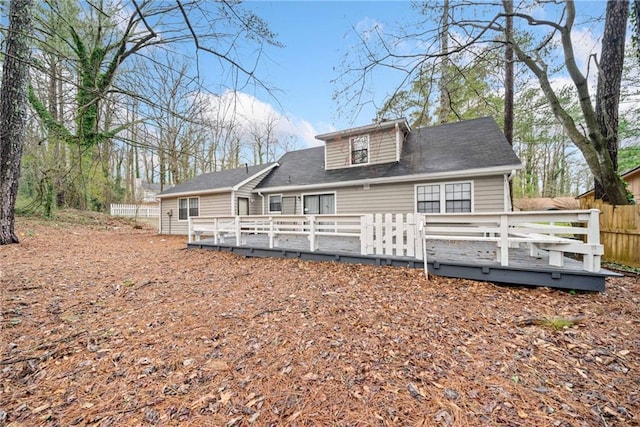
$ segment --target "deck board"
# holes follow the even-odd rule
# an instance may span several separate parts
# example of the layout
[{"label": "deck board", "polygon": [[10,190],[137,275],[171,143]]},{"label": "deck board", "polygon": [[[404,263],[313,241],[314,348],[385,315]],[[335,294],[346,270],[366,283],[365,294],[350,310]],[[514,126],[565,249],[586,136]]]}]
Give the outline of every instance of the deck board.
[{"label": "deck board", "polygon": [[[593,291],[605,291],[605,278],[617,274],[603,269],[596,273],[584,271],[582,267],[582,261],[565,257],[563,267],[550,266],[547,253],[532,258],[526,245],[509,249],[509,266],[501,266],[497,259],[496,244],[491,242],[434,240],[426,242],[428,272],[435,275],[518,285],[538,286]],[[255,257],[297,258],[321,261],[331,261],[424,268],[423,261],[413,258],[382,254],[370,255],[360,255],[360,239],[352,237],[338,237],[318,236],[318,251],[310,251],[309,242],[306,236],[296,235],[279,236],[277,248],[269,248],[269,242],[266,235],[243,234],[240,247],[236,245],[235,236],[228,236],[216,244],[213,239],[204,239],[188,244],[188,248],[198,248],[233,252],[244,256]]]}]

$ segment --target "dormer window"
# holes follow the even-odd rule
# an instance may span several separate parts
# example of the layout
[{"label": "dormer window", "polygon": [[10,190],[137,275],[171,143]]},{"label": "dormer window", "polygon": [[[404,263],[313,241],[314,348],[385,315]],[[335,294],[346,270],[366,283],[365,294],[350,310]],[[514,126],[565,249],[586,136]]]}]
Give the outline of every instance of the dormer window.
[{"label": "dormer window", "polygon": [[354,165],[365,164],[369,163],[369,135],[361,135],[350,138],[351,159],[351,164]]}]

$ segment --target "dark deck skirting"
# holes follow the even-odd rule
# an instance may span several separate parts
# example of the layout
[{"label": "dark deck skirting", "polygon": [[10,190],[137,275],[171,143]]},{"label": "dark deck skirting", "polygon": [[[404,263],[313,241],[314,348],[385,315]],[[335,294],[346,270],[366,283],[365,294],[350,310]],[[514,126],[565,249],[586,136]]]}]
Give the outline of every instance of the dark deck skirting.
[{"label": "dark deck skirting", "polygon": [[[428,255],[427,263],[429,273],[440,276],[491,282],[502,284],[536,286],[589,291],[605,291],[605,278],[619,275],[604,269],[597,273],[589,272],[579,269],[563,267],[541,266],[539,262],[532,262],[522,265],[504,267],[496,262],[475,258],[464,262],[459,259],[454,261],[439,260],[433,255]],[[424,269],[424,261],[412,258],[380,255],[363,255],[351,253],[342,253],[314,252],[295,249],[254,247],[215,243],[211,240],[203,240],[187,244],[188,249],[203,249],[234,253],[246,257],[264,257],[298,259],[317,261],[328,261],[383,266],[418,268]],[[567,259],[567,264],[574,266],[580,264],[574,260]],[[474,251],[464,251],[458,253],[471,253]]]}]

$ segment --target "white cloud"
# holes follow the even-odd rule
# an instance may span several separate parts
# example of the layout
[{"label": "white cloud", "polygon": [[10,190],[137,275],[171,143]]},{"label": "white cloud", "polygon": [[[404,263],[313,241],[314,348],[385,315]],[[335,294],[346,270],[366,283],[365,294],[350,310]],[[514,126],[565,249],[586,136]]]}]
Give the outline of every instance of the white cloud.
[{"label": "white cloud", "polygon": [[594,35],[590,29],[586,28],[575,28],[572,32],[571,37],[573,44],[576,61],[579,67],[585,75],[589,69],[589,79],[591,80],[597,77],[597,71],[593,62],[589,65],[590,57],[593,53],[599,55],[601,51],[601,40]]},{"label": "white cloud", "polygon": [[240,92],[227,91],[220,95],[208,95],[209,101],[213,111],[217,111],[227,120],[233,120],[245,131],[256,125],[263,124],[271,120],[277,122],[276,133],[279,138],[295,138],[298,142],[297,146],[304,147],[316,146],[321,143],[314,136],[320,133],[309,121],[289,113],[282,113],[275,109],[273,105],[262,101],[249,94]]}]

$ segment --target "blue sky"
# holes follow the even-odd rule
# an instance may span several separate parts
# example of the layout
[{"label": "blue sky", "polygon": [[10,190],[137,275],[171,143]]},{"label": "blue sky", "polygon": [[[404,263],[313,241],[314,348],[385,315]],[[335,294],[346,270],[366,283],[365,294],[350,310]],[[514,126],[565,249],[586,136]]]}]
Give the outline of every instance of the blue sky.
[{"label": "blue sky", "polygon": [[[271,49],[271,59],[274,64],[266,64],[266,79],[273,82],[283,92],[278,98],[286,110],[307,120],[321,131],[325,131],[330,127],[341,128],[369,122],[376,114],[372,107],[364,110],[361,114],[355,117],[347,117],[336,112],[336,103],[331,99],[336,86],[330,82],[337,76],[343,57],[357,41],[353,27],[360,27],[370,22],[388,23],[406,20],[415,13],[408,1],[379,2],[351,1],[252,1],[246,5],[267,21],[285,47],[280,49]],[[392,87],[393,82],[388,82],[386,86]]]},{"label": "blue sky", "polygon": [[[408,1],[277,1],[251,0],[244,3],[244,7],[254,12],[266,21],[284,48],[268,47],[258,69],[258,76],[277,89],[274,99],[259,91],[246,96],[256,96],[261,109],[272,109],[283,116],[283,131],[297,134],[302,146],[314,144],[313,135],[370,123],[375,115],[375,106],[367,105],[356,115],[337,110],[338,105],[332,98],[337,87],[331,81],[337,77],[344,55],[354,51],[349,49],[358,42],[354,28],[361,30],[375,24],[387,29],[415,21],[418,13]],[[395,89],[399,82],[398,74],[375,74],[373,86],[377,102],[381,103],[387,95]],[[604,1],[577,1],[578,13],[596,11],[601,14],[604,9]],[[587,38],[583,53],[586,58],[594,46],[594,41]],[[547,11],[540,10],[538,14],[542,17]]]},{"label": "blue sky", "polygon": [[[357,41],[357,36],[353,29],[376,23],[386,24],[409,19],[415,12],[408,1],[274,1],[253,0],[242,3],[245,8],[252,11],[266,21],[283,47],[267,46],[257,70],[258,77],[277,90],[272,97],[262,91],[253,92],[248,88],[243,89],[246,96],[257,98],[258,110],[272,109],[282,116],[281,120],[283,131],[297,134],[301,146],[319,144],[313,137],[318,134],[369,123],[375,115],[375,108],[368,106],[357,115],[340,114],[337,110],[337,104],[332,98],[336,85],[331,82],[337,75],[343,57]],[[391,90],[396,82],[388,81],[380,85]],[[265,116],[258,112],[256,116]]]}]

